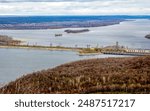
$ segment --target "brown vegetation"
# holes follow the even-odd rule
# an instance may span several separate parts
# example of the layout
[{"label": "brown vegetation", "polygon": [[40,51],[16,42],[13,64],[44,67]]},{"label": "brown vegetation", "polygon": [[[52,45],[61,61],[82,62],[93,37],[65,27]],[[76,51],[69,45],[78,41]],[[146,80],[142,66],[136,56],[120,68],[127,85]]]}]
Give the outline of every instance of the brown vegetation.
[{"label": "brown vegetation", "polygon": [[52,94],[61,93],[114,93],[150,93],[150,56],[144,56],[146,57],[124,58],[114,58],[96,59],[84,60],[71,63],[62,65],[55,68],[29,74],[20,78],[13,82],[12,82],[0,89],[0,93],[22,93],[20,94],[27,93],[32,93],[30,94],[37,93],[54,93]]},{"label": "brown vegetation", "polygon": [[97,53],[97,54],[102,52],[102,49],[100,48],[83,48],[79,50],[79,54],[86,54],[84,55],[88,54]]},{"label": "brown vegetation", "polygon": [[5,35],[0,35],[0,45],[18,45],[22,42],[18,40],[13,40],[13,38]]}]

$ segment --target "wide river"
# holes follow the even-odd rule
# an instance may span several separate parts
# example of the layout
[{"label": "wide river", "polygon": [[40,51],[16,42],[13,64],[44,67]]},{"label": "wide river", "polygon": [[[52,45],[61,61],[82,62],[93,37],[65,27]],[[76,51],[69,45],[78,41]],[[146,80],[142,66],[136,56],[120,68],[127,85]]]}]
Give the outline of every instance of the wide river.
[{"label": "wide river", "polygon": [[[88,28],[90,32],[74,34],[68,34],[64,33],[64,29],[58,29],[36,30],[0,30],[0,35],[8,35],[13,37],[13,38],[25,41],[24,44],[28,44],[49,45],[52,43],[54,45],[70,46],[75,47],[73,46],[78,45],[80,47],[86,47],[87,43],[94,47],[98,45],[99,47],[111,45],[114,45],[117,40],[121,45],[127,46],[131,48],[139,48],[150,49],[150,40],[149,40],[144,37],[145,35],[150,33],[150,20],[146,20],[142,19],[144,20],[138,20],[121,22],[120,24],[109,26],[104,27]],[[66,51],[53,51],[41,50],[19,49],[0,49],[0,84],[2,83],[6,83],[12,81],[21,76],[24,74],[30,73],[44,69],[51,68],[65,63],[83,59],[94,58],[116,57],[120,57],[121,56],[106,55],[84,56],[80,56],[76,53],[78,52]],[[55,34],[63,34],[63,36],[61,37],[55,37]]]}]

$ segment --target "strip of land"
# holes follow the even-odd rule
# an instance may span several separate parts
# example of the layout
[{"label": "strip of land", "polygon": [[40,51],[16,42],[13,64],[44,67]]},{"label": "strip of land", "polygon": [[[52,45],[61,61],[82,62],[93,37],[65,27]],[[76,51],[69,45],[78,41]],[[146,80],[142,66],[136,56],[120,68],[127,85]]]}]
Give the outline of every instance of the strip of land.
[{"label": "strip of land", "polygon": [[32,29],[30,30],[37,29],[53,29],[68,28],[78,28],[93,27],[97,27],[106,26],[118,24],[123,21],[126,21],[123,19],[119,19],[121,20],[115,19],[117,20],[113,20],[109,19],[111,20],[98,20],[82,21],[71,21],[55,22],[50,22],[34,23],[17,23],[13,24],[15,23],[9,24],[11,23],[7,24],[3,23],[2,25],[0,22],[0,29],[3,30],[1,29],[18,30],[27,30],[28,28],[28,30]]},{"label": "strip of land", "polygon": [[137,56],[141,56],[150,55],[150,50],[140,49],[127,49],[121,46],[115,46],[117,45],[112,46],[108,46],[103,48],[96,48],[98,47],[94,48],[89,47],[85,48],[75,47],[71,47],[55,46],[46,46],[30,45],[0,45],[0,48],[12,48],[25,49],[29,49],[44,50],[49,50],[64,51],[74,51],[78,52],[78,53],[80,56],[91,55],[103,54],[120,55],[126,55]]}]

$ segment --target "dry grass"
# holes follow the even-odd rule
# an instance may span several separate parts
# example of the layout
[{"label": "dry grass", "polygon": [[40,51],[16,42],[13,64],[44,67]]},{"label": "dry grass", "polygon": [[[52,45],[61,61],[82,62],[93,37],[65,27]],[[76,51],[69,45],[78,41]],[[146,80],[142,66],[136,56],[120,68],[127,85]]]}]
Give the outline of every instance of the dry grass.
[{"label": "dry grass", "polygon": [[18,93],[22,94],[26,93],[27,94],[31,93],[32,94],[37,93],[41,94],[42,93],[54,93],[52,94],[63,93],[150,93],[150,56],[145,56],[147,57],[124,58],[114,58],[100,59],[96,59],[84,60],[71,63],[62,65],[57,67],[53,69],[44,70],[39,72],[32,73],[22,77],[13,82],[12,82],[0,89],[0,93],[13,93],[18,94]]}]

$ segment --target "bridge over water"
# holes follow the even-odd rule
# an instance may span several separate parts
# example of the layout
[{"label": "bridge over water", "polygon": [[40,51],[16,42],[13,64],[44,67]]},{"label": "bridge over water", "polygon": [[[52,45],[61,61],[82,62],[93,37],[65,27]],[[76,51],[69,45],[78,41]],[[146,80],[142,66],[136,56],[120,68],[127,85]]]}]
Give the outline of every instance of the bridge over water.
[{"label": "bridge over water", "polygon": [[146,56],[150,55],[150,49],[124,49],[121,51],[122,50],[116,51],[102,51],[103,54],[107,54],[118,55],[124,55],[137,56]]}]

